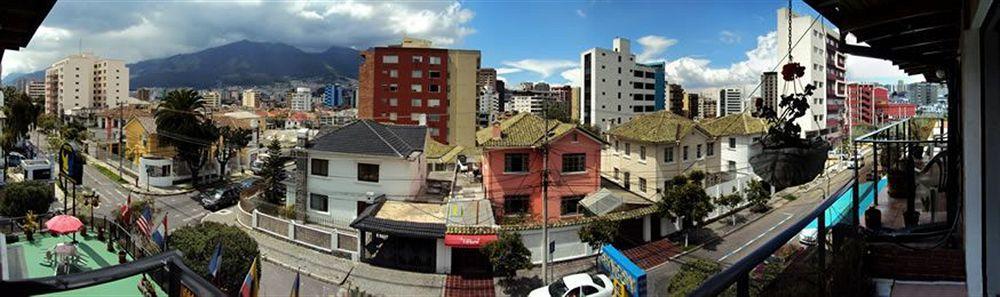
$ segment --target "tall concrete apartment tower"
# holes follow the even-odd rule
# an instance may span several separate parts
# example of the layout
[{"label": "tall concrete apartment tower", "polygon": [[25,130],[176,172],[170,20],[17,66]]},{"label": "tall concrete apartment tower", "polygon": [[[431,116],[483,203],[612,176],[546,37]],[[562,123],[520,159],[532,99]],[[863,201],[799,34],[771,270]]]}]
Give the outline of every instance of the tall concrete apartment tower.
[{"label": "tall concrete apartment tower", "polygon": [[252,89],[248,89],[243,91],[241,98],[242,106],[252,108],[257,108],[258,102],[257,103],[258,97],[258,91]]},{"label": "tall concrete apartment tower", "polygon": [[[769,72],[763,72],[761,76],[761,96],[763,107],[768,107],[775,110],[778,106],[778,80],[779,80],[777,72],[771,71]],[[754,106],[755,110],[752,111],[756,112],[757,107]],[[756,102],[752,103],[756,105]]]},{"label": "tall concrete apartment tower", "polygon": [[593,48],[581,53],[581,67],[583,71],[583,81],[580,111],[580,123],[588,124],[603,130],[607,130],[619,124],[630,121],[635,116],[665,109],[665,84],[664,67],[663,63],[651,64],[642,64],[635,62],[635,56],[630,50],[629,40],[624,38],[614,38],[613,49]]},{"label": "tall concrete apartment tower", "polygon": [[125,101],[129,96],[129,70],[122,60],[104,59],[89,53],[81,53],[69,56],[53,64],[46,70],[45,79],[45,112],[50,114],[61,113],[73,108],[99,109],[114,106],[116,101]]},{"label": "tall concrete apartment tower", "polygon": [[313,105],[313,100],[310,88],[300,87],[296,88],[294,93],[291,94],[290,103],[290,109],[293,111],[301,111],[305,112],[312,111]]},{"label": "tall concrete apartment tower", "polygon": [[[802,136],[824,135],[829,139],[839,139],[842,135],[843,117],[846,93],[845,68],[845,55],[838,50],[839,31],[812,16],[793,14],[790,25],[787,8],[780,8],[777,13],[777,31],[778,57],[783,57],[788,51],[789,25],[791,28],[793,47],[792,54],[793,60],[806,68],[805,75],[798,80],[803,84],[814,83],[817,88],[812,97],[809,111],[796,121],[802,128]],[[777,86],[778,94],[783,95],[793,93],[792,85],[785,87],[786,82],[779,78]],[[782,59],[779,64],[786,64],[788,59]],[[801,37],[796,46],[795,41]]]},{"label": "tall concrete apartment tower", "polygon": [[468,147],[475,146],[476,116],[478,96],[477,82],[480,66],[481,51],[433,48],[429,41],[404,37],[403,44],[368,49],[362,53],[363,61],[359,68],[358,118],[398,124],[413,125],[425,124],[432,138],[442,143],[462,145]]},{"label": "tall concrete apartment tower", "polygon": [[719,111],[717,114],[719,118],[727,115],[741,113],[744,109],[744,99],[742,95],[742,90],[737,88],[724,88],[720,90],[719,94],[718,105]]}]

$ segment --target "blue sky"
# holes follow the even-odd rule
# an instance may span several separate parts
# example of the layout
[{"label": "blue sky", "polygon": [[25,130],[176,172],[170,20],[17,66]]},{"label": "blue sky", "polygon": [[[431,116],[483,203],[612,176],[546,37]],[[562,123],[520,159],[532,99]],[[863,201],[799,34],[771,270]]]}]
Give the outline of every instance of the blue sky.
[{"label": "blue sky", "polygon": [[[229,0],[199,1],[177,0],[151,1],[127,0],[123,1],[58,1],[26,49],[4,53],[1,76],[43,69],[68,54],[77,52],[79,43],[83,42],[83,50],[105,57],[131,62],[192,52],[245,39],[269,42],[283,42],[308,51],[321,51],[333,45],[359,49],[397,43],[404,36],[428,38],[437,46],[482,50],[482,66],[498,68],[509,83],[543,80],[555,84],[571,83],[578,79],[579,53],[593,47],[610,48],[612,39],[617,36],[628,38],[641,60],[667,62],[667,80],[694,90],[754,85],[760,72],[774,67],[776,11],[787,3],[779,0],[554,1],[500,0],[472,1],[367,1],[345,0],[330,1]],[[848,57],[848,80],[893,82],[906,76],[888,62]],[[798,13],[816,14],[806,5],[796,0],[795,9]]]}]

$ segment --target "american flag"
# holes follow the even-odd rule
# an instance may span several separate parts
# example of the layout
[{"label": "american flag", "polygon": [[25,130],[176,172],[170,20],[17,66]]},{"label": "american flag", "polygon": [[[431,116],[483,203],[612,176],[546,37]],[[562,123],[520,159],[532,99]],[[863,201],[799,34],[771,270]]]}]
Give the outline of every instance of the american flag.
[{"label": "american flag", "polygon": [[143,208],[142,214],[137,218],[136,224],[142,233],[148,236],[150,235],[150,222],[152,219],[152,210],[148,205]]}]

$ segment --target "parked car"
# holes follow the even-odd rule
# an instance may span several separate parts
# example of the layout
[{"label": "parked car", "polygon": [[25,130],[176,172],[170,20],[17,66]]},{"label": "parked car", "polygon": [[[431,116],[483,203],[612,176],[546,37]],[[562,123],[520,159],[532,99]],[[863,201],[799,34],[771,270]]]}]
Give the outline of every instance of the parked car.
[{"label": "parked car", "polygon": [[602,274],[591,275],[584,273],[566,276],[544,287],[538,288],[529,293],[528,297],[589,297],[593,296],[606,297],[612,296],[613,287],[612,282],[608,277]]},{"label": "parked car", "polygon": [[16,152],[9,152],[6,158],[6,163],[8,167],[16,167],[20,165],[23,160],[27,159],[23,154]]},{"label": "parked car", "polygon": [[212,211],[216,211],[236,204],[240,198],[240,193],[243,188],[237,185],[219,189],[201,194],[200,197],[200,202],[205,209]]}]

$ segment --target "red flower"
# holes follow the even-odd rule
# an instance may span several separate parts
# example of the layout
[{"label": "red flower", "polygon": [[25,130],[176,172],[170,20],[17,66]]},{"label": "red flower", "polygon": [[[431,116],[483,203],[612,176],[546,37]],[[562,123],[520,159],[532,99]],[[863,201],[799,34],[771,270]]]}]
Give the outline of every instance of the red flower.
[{"label": "red flower", "polygon": [[804,76],[805,68],[798,63],[789,63],[784,65],[781,72],[784,80],[787,81],[791,81],[797,78]]}]

